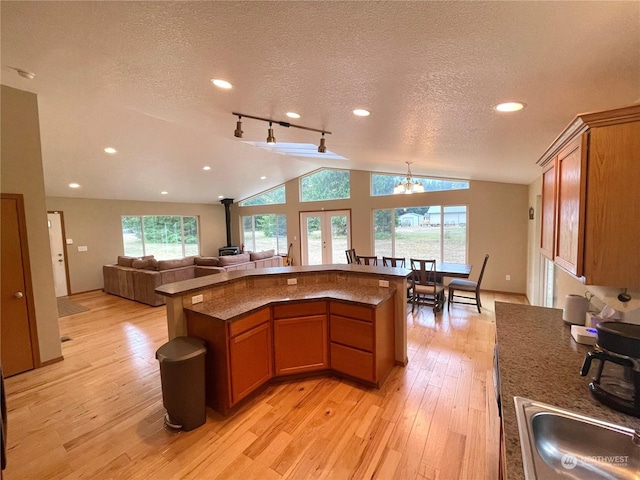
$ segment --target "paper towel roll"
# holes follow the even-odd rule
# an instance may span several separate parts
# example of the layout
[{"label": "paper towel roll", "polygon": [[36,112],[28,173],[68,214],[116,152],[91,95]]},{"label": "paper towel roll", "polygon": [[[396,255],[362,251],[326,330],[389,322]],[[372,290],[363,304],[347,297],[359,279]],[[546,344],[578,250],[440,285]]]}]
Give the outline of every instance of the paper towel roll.
[{"label": "paper towel roll", "polygon": [[570,294],[565,297],[565,305],[563,311],[563,319],[565,323],[585,326],[586,314],[590,303],[586,297],[579,295]]}]

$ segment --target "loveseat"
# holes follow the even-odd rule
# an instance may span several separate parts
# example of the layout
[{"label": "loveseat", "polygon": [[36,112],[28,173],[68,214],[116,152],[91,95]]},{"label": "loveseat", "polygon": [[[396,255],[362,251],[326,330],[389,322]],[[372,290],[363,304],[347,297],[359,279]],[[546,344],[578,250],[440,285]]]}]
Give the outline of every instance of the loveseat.
[{"label": "loveseat", "polygon": [[283,266],[283,260],[281,256],[275,254],[274,250],[218,257],[210,257],[192,256],[179,259],[165,260],[157,260],[153,256],[135,257],[119,256],[116,264],[103,266],[104,292],[154,306],[165,305],[165,297],[156,294],[155,289],[161,285],[232,270],[239,270]]}]

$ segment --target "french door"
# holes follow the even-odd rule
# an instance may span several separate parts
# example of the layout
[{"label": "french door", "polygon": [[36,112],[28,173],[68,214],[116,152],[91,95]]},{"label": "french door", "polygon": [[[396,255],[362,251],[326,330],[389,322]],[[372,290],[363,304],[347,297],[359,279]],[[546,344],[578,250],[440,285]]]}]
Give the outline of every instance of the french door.
[{"label": "french door", "polygon": [[301,246],[301,265],[342,264],[346,264],[345,250],[351,248],[351,233],[350,210],[338,210],[334,211],[324,211],[300,212]]}]

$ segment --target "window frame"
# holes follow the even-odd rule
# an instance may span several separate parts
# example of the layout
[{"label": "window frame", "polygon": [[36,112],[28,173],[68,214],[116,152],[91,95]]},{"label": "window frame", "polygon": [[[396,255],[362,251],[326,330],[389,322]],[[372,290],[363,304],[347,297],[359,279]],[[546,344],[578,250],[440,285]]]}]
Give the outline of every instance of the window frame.
[{"label": "window frame", "polygon": [[[412,174],[412,181],[416,180],[420,181],[422,180],[440,182],[449,182],[466,184],[467,187],[443,189],[427,189],[425,184],[425,189],[424,193],[442,192],[446,192],[462,190],[468,190],[471,188],[469,180],[445,178],[429,177]],[[406,174],[395,174],[374,172],[370,172],[370,197],[379,197],[394,196],[393,189],[390,193],[378,194],[374,194],[374,176],[389,177],[396,179],[395,183],[403,179],[406,179]]]},{"label": "window frame", "polygon": [[[305,175],[300,176],[298,184],[299,186],[299,202],[302,203],[321,202],[328,201],[351,200],[351,170],[347,169],[331,168],[321,168]],[[303,181],[307,178],[317,175],[325,171],[343,172],[347,174],[348,178],[348,188],[349,186],[348,196],[344,197],[336,198],[318,199],[310,200],[306,200],[303,198],[304,194]]]},{"label": "window frame", "polygon": [[[288,237],[288,228],[287,215],[283,213],[268,212],[264,213],[258,213],[246,215],[240,215],[240,236],[242,245],[246,251],[256,251],[256,240],[255,236],[256,230],[256,218],[254,217],[272,215],[275,217],[274,221],[275,229],[276,229],[274,250],[276,255],[283,255],[288,253],[288,246],[289,242]],[[253,246],[253,250],[248,250],[248,246],[245,242],[245,234],[244,219],[246,218],[251,218],[251,235]],[[278,235],[279,218],[284,218],[285,224],[285,233],[284,237]],[[281,251],[280,239],[284,238],[284,250]]]},{"label": "window frame", "polygon": [[[266,190],[251,196],[245,199],[238,202],[238,207],[254,207],[259,206],[280,205],[284,205],[287,203],[286,194],[286,184],[282,184]],[[269,193],[277,190],[282,189],[284,193],[284,200],[281,202],[273,202],[257,204],[246,205],[245,202],[249,201],[256,198],[269,194]]]}]

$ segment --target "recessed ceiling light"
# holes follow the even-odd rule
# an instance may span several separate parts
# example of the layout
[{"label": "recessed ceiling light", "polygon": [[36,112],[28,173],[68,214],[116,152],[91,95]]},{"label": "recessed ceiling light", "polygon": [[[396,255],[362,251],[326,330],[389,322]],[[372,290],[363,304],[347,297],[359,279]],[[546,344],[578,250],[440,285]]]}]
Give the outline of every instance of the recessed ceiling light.
[{"label": "recessed ceiling light", "polygon": [[290,118],[299,119],[301,117],[300,114],[293,112],[288,112],[287,111],[286,116]]},{"label": "recessed ceiling light", "polygon": [[76,189],[80,187],[81,186],[77,183],[71,183],[68,185],[71,189],[72,188]]},{"label": "recessed ceiling light", "polygon": [[262,180],[264,180],[268,177],[264,176],[261,176],[260,179]]},{"label": "recessed ceiling light", "polygon": [[161,193],[160,191],[161,195],[167,195],[168,193],[168,191],[162,191]]},{"label": "recessed ceiling light", "polygon": [[494,107],[496,111],[503,112],[513,112],[521,110],[525,107],[526,104],[519,102],[506,102],[497,105]]},{"label": "recessed ceiling light", "polygon": [[117,153],[117,150],[115,148],[111,147],[106,147],[104,150],[105,152],[109,154],[113,154]]},{"label": "recessed ceiling light", "polygon": [[204,165],[203,170],[207,171],[211,170],[211,167],[209,166],[205,166]]},{"label": "recessed ceiling light", "polygon": [[363,117],[369,116],[371,113],[371,112],[365,109],[355,109],[354,111],[353,109],[353,114]]},{"label": "recessed ceiling light", "polygon": [[219,194],[218,199],[223,199],[226,197],[224,195],[220,195]]},{"label": "recessed ceiling light", "polygon": [[233,85],[227,81],[220,79],[211,79],[212,83],[216,86],[223,89],[229,89],[233,88]]}]

